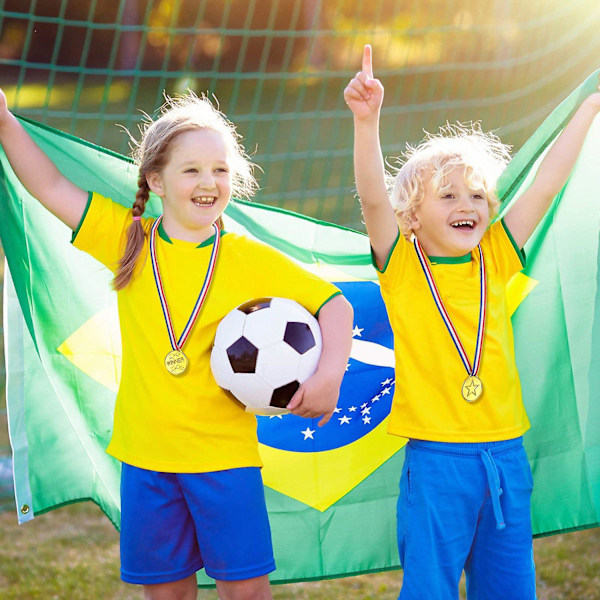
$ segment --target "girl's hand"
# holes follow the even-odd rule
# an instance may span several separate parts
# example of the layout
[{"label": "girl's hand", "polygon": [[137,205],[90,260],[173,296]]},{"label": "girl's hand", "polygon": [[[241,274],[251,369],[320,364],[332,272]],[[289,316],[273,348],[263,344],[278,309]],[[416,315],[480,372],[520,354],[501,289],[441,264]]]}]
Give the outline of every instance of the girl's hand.
[{"label": "girl's hand", "polygon": [[344,96],[346,103],[354,115],[356,119],[363,120],[378,116],[383,101],[384,89],[380,81],[373,78],[372,55],[372,50],[370,45],[365,45],[364,50],[362,64],[362,71],[358,73],[349,83],[344,91]]},{"label": "girl's hand", "polygon": [[323,426],[330,420],[336,406],[339,395],[341,380],[319,371],[318,371],[302,384],[292,398],[287,407],[293,414],[307,418],[315,418],[322,417],[318,423],[319,427]]},{"label": "girl's hand", "polygon": [[9,114],[6,97],[2,89],[0,87],[0,125],[4,123]]},{"label": "girl's hand", "polygon": [[[587,104],[597,111],[595,112],[600,112],[600,84],[596,87],[599,91],[592,94],[586,98],[582,104]],[[599,77],[600,80],[600,74]]]}]

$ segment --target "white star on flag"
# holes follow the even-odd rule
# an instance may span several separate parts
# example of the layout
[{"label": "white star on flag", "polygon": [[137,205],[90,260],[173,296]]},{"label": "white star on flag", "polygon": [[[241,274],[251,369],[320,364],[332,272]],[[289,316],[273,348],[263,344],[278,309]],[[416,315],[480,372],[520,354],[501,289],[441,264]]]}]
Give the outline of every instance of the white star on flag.
[{"label": "white star on flag", "polygon": [[346,424],[350,423],[351,419],[346,416],[344,416],[338,419],[340,421],[340,425],[345,424]]},{"label": "white star on flag", "polygon": [[310,439],[314,439],[313,436],[316,430],[311,430],[307,425],[307,428],[303,431],[300,432],[304,435],[304,440]]},{"label": "white star on flag", "polygon": [[364,424],[370,424],[371,419],[372,418],[368,416],[364,416],[363,419],[362,418]]},{"label": "white star on flag", "polygon": [[361,337],[361,334],[364,330],[364,328],[360,328],[357,326],[355,326],[353,330],[353,337],[356,336]]}]

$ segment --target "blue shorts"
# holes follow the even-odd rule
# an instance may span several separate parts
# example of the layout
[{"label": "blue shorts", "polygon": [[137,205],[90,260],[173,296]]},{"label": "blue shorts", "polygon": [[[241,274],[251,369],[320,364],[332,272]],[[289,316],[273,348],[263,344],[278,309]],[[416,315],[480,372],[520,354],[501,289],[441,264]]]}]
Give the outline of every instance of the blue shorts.
[{"label": "blue shorts", "polygon": [[270,530],[260,469],[255,467],[204,473],[179,474],[150,471],[123,464],[121,478],[121,577],[123,581],[136,584],[153,584],[170,582],[185,578],[204,568],[208,575],[217,580],[243,580],[267,574],[275,569]]},{"label": "blue shorts", "polygon": [[458,585],[463,569],[467,577],[467,598],[474,600],[494,600],[501,598],[516,600],[535,600],[535,572],[533,556],[530,504],[533,480],[521,438],[499,442],[459,444],[410,440],[407,445],[398,501],[398,541],[400,558],[404,571],[400,600],[458,600]]}]

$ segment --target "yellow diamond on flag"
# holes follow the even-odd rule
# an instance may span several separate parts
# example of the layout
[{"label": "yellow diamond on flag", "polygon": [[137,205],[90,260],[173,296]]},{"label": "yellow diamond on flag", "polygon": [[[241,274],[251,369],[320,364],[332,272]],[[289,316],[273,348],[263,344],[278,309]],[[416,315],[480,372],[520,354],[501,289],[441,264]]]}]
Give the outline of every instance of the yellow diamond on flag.
[{"label": "yellow diamond on flag", "polygon": [[121,338],[116,304],[113,308],[106,309],[96,314],[87,321],[61,344],[57,350],[61,353],[83,372],[111,390],[117,392],[121,376]]}]

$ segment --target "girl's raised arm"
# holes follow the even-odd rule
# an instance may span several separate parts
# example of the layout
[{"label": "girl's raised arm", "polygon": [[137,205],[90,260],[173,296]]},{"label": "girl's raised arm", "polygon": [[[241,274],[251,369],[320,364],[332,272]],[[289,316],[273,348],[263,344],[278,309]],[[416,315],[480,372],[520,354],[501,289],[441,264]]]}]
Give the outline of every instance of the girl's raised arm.
[{"label": "girl's raised arm", "polygon": [[59,172],[54,164],[29,136],[15,116],[8,111],[6,97],[0,89],[0,144],[3,148],[13,170],[21,182],[31,195],[69,227],[74,230],[79,224],[84,212],[87,203],[88,193],[77,186]]},{"label": "girl's raised arm", "polygon": [[388,195],[385,178],[385,171],[379,137],[379,117],[384,94],[384,90],[380,81],[373,78],[372,57],[371,45],[365,45],[361,70],[349,83],[344,92],[345,101],[354,115],[354,166],[357,189],[361,204],[366,227],[377,264],[382,268],[398,235],[398,225]]}]

